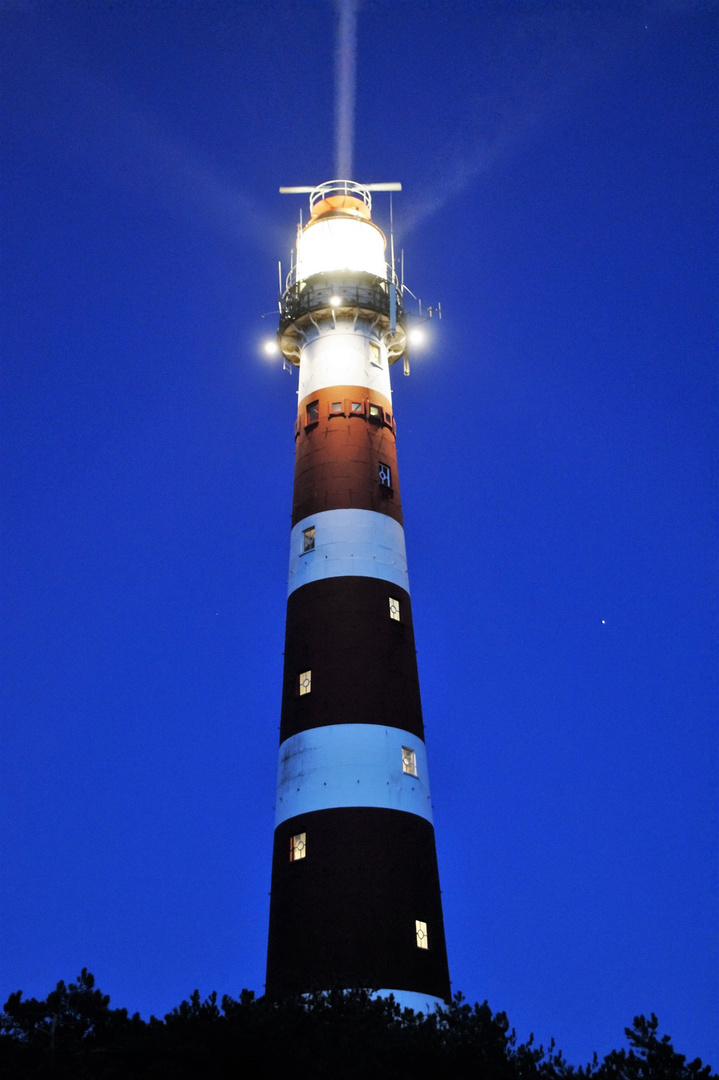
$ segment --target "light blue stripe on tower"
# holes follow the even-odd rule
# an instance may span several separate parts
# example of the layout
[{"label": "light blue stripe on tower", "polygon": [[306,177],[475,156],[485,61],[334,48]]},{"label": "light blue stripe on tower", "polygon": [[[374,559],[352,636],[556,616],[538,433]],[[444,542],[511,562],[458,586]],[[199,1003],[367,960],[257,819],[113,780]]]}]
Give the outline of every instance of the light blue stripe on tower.
[{"label": "light blue stripe on tower", "polygon": [[[425,746],[422,740],[404,730],[377,725],[349,723],[312,728],[286,739],[280,746],[275,826],[301,813],[340,807],[375,807],[410,812],[432,822],[432,815]],[[403,772],[403,746],[413,750],[416,757],[417,776]]]},{"label": "light blue stripe on tower", "polygon": [[409,1008],[416,1012],[421,1012],[425,1014],[434,1014],[437,1008],[446,1007],[447,1002],[438,997],[417,992],[394,989],[381,989],[370,994],[374,998],[387,998],[392,994],[396,1002],[402,1010]]},{"label": "light blue stripe on tower", "polygon": [[[377,512],[357,509],[341,509],[316,513],[300,521],[292,530],[288,588],[288,595],[301,586],[314,581],[337,576],[361,576],[378,578],[392,583],[409,592],[404,532],[402,526],[391,517]],[[304,530],[315,527],[314,550],[304,553]]]}]

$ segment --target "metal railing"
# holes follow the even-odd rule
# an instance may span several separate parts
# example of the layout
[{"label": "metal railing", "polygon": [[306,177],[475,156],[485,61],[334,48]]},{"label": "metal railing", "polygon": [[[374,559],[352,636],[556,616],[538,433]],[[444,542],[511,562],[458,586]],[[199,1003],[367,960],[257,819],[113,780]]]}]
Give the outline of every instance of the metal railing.
[{"label": "metal railing", "polygon": [[363,202],[371,213],[371,194],[367,188],[352,181],[337,179],[324,183],[312,191],[310,195],[310,206],[311,210],[317,203],[329,197],[340,195],[350,196]]},{"label": "metal railing", "polygon": [[370,310],[389,317],[391,284],[395,285],[396,309],[397,319],[401,316],[403,310],[401,292],[396,276],[387,266],[388,274],[385,279],[368,273],[347,271],[316,274],[305,280],[291,282],[288,274],[288,286],[280,300],[280,331],[302,316],[324,309],[360,308]]}]

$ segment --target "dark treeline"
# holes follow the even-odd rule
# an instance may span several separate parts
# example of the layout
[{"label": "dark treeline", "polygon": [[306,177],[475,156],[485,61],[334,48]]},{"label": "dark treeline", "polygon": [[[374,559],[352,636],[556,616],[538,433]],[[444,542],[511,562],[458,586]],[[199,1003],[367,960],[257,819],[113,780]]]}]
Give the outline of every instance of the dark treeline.
[{"label": "dark treeline", "polygon": [[582,1066],[571,1066],[551,1044],[548,1048],[518,1041],[503,1012],[493,1015],[487,1004],[469,1006],[459,995],[449,1007],[429,1016],[400,1010],[393,1001],[372,999],[366,990],[336,991],[274,1003],[243,990],[238,1001],[226,995],[218,1006],[216,993],[203,1001],[197,991],[162,1020],[129,1016],[126,1009],[110,1009],[110,998],[95,988],[93,976],[84,969],[74,984],[59,983],[45,1000],[24,999],[20,991],[9,997],[0,1021],[0,1076],[6,1079],[48,1077],[78,1080],[206,1080],[256,1080],[273,1080],[282,1075],[315,1080],[343,1078],[482,1078],[502,1080],[572,1077],[596,1080],[719,1080],[711,1069],[674,1051],[669,1036],[658,1037],[656,1016],[635,1018],[633,1028],[624,1030],[630,1046]]}]

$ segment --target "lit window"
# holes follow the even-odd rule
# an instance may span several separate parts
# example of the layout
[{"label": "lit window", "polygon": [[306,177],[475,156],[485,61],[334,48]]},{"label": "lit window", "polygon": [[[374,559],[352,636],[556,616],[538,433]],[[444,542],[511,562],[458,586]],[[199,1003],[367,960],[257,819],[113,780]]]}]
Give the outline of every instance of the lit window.
[{"label": "lit window", "polygon": [[417,776],[416,754],[413,749],[405,746],[402,746],[402,759],[403,773],[408,774],[413,776]]},{"label": "lit window", "polygon": [[344,410],[342,401],[337,402],[332,402],[330,406],[330,412],[333,414],[342,414]]},{"label": "lit window", "polygon": [[315,401],[308,404],[306,409],[307,417],[307,423],[311,423],[317,421],[319,418],[319,401]]},{"label": "lit window", "polygon": [[313,526],[303,530],[303,554],[313,550],[315,546],[315,527]]},{"label": "lit window", "polygon": [[290,861],[294,861],[305,858],[306,854],[306,833],[303,832],[290,838]]},{"label": "lit window", "polygon": [[390,618],[397,621],[400,621],[400,601],[392,597],[389,597],[389,608]]},{"label": "lit window", "polygon": [[427,923],[416,919],[415,923],[416,931],[416,942],[418,948],[427,950],[428,946]]},{"label": "lit window", "polygon": [[379,465],[379,482],[384,486],[391,487],[391,470],[389,466],[380,462]]},{"label": "lit window", "polygon": [[302,696],[311,693],[311,669],[299,674],[299,695]]},{"label": "lit window", "polygon": [[364,411],[363,403],[354,401],[351,404],[351,412],[354,414],[362,414]]},{"label": "lit window", "polygon": [[369,342],[369,357],[370,361],[373,365],[381,367],[381,357],[379,345],[374,342]]},{"label": "lit window", "polygon": [[383,409],[378,405],[374,404],[370,404],[369,409],[369,413],[370,417],[376,418],[381,420],[383,417]]}]

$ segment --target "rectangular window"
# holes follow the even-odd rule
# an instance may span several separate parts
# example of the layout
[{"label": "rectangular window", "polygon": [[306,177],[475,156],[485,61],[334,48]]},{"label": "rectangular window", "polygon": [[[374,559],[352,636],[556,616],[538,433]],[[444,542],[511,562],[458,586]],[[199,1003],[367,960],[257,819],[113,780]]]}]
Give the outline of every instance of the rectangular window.
[{"label": "rectangular window", "polygon": [[307,422],[308,424],[319,420],[319,400],[307,404],[306,408]]},{"label": "rectangular window", "polygon": [[351,414],[364,414],[364,407],[363,402],[351,401]]},{"label": "rectangular window", "polygon": [[379,462],[379,482],[384,486],[391,487],[391,468],[386,464]]},{"label": "rectangular window", "polygon": [[369,355],[370,363],[381,368],[381,355],[379,345],[374,342],[369,342]]},{"label": "rectangular window", "polygon": [[390,618],[396,621],[400,621],[400,601],[392,597],[389,597],[389,610]]},{"label": "rectangular window", "polygon": [[299,674],[299,695],[302,696],[311,693],[311,669]]},{"label": "rectangular window", "polygon": [[290,861],[294,861],[305,858],[306,854],[306,834],[305,832],[295,835],[290,838]]},{"label": "rectangular window", "polygon": [[418,948],[427,950],[428,946],[427,923],[416,919],[415,923],[416,931],[416,942]]},{"label": "rectangular window", "polygon": [[413,749],[405,746],[404,746],[402,748],[402,759],[403,773],[417,777],[416,753]]},{"label": "rectangular window", "polygon": [[342,414],[344,411],[344,406],[342,401],[337,402],[332,402],[330,405],[330,414]]},{"label": "rectangular window", "polygon": [[302,531],[303,541],[302,552],[303,554],[315,549],[315,526],[310,526]]},{"label": "rectangular window", "polygon": [[373,404],[369,404],[369,413],[370,417],[375,418],[381,420],[383,419],[383,409],[379,405]]}]

